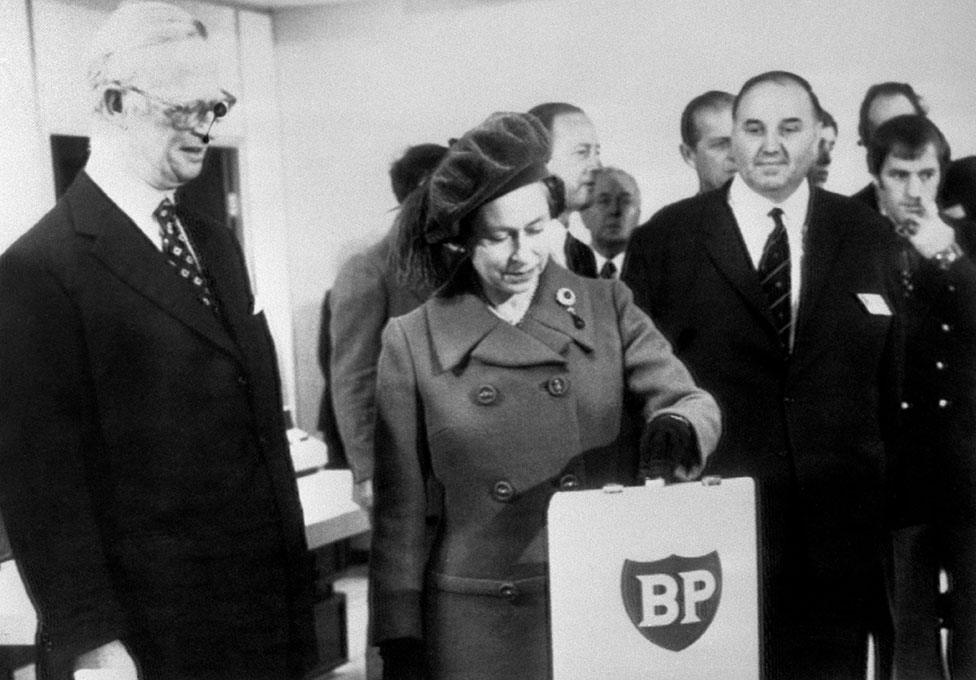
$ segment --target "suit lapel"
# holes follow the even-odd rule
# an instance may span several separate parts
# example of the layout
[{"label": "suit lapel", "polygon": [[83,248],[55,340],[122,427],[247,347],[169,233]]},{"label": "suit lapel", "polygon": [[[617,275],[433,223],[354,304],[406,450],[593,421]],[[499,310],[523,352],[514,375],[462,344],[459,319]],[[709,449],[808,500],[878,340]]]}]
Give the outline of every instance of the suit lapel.
[{"label": "suit lapel", "polygon": [[[476,293],[462,290],[450,296],[436,295],[429,300],[425,308],[432,342],[442,370],[449,370],[464,363],[470,357],[491,365],[511,367],[566,363],[565,351],[569,343],[575,341],[588,351],[593,345],[593,326],[590,301],[578,278],[551,262],[542,273],[536,294],[522,322],[517,326],[513,326],[494,315]],[[568,312],[556,302],[556,290],[570,286],[577,298],[576,310],[581,318],[590,319],[583,329],[576,329]],[[474,277],[469,264],[465,264],[456,275],[455,283],[462,277]]]},{"label": "suit lapel", "polygon": [[718,270],[743,300],[760,318],[764,319],[769,330],[775,334],[775,325],[770,312],[767,300],[760,284],[758,274],[753,266],[731,209],[728,205],[726,192],[716,191],[711,194],[703,210],[702,219],[706,231],[704,244],[706,251]]},{"label": "suit lapel", "polygon": [[119,279],[176,319],[190,327],[214,344],[235,357],[241,358],[240,352],[216,316],[193,296],[192,289],[175,275],[160,253],[145,238],[138,228],[129,219],[82,171],[65,196],[75,218],[74,226],[77,232],[94,237],[91,248],[92,255],[100,261]]},{"label": "suit lapel", "polygon": [[820,189],[811,188],[812,192],[805,240],[803,270],[803,281],[796,323],[795,346],[800,343],[801,333],[809,320],[809,316],[816,308],[816,304],[826,284],[830,279],[830,274],[838,255],[842,250],[843,231],[832,226],[835,220],[828,212],[823,193]]}]

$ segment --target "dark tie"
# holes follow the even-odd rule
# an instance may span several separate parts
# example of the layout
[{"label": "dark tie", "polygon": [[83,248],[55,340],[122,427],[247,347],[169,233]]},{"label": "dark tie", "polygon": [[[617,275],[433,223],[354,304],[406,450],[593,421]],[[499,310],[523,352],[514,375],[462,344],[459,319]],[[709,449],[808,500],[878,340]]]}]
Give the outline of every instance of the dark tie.
[{"label": "dark tie", "polygon": [[162,250],[169,264],[176,270],[180,277],[187,281],[192,287],[197,297],[202,304],[216,311],[214,298],[204,277],[202,271],[189,246],[185,235],[175,215],[175,205],[166,197],[152,214],[160,224],[160,232],[162,239]]},{"label": "dark tie", "polygon": [[784,347],[788,350],[790,345],[791,317],[791,294],[790,253],[786,230],[782,219],[783,211],[775,206],[768,214],[773,219],[775,226],[766,243],[758,268],[761,284],[766,296],[778,334]]},{"label": "dark tie", "polygon": [[617,269],[615,265],[612,260],[607,260],[600,269],[599,274],[599,278],[607,279],[611,279],[615,278],[616,273]]}]

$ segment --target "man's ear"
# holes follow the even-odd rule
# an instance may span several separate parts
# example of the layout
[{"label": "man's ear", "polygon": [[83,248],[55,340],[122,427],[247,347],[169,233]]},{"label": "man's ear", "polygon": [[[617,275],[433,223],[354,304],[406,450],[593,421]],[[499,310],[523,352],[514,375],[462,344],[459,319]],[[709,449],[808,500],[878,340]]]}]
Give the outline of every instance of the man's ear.
[{"label": "man's ear", "polygon": [[684,143],[679,144],[679,151],[684,162],[697,171],[696,158],[696,154],[695,150]]}]

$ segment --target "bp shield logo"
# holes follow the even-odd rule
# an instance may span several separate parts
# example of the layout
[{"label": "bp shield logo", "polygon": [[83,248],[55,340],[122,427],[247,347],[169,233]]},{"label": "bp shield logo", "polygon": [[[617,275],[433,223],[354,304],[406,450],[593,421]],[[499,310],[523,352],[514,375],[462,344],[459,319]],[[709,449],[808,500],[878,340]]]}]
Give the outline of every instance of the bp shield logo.
[{"label": "bp shield logo", "polygon": [[722,580],[721,565],[717,551],[700,557],[690,558],[674,555],[662,560],[651,562],[624,561],[621,577],[621,590],[625,609],[632,623],[645,638],[656,645],[671,651],[681,651],[693,644],[703,635],[713,621],[721,598]]}]

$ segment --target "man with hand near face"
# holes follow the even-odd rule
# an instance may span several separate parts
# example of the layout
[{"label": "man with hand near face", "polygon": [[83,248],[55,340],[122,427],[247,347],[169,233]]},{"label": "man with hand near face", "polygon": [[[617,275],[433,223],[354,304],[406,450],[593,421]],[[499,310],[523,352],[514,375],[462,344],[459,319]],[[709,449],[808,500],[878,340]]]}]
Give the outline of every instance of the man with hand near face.
[{"label": "man with hand near face", "polygon": [[[871,85],[864,95],[859,111],[858,133],[859,137],[858,144],[867,148],[875,131],[886,121],[901,115],[912,115],[927,116],[928,108],[921,96],[907,83],[888,81]],[[877,211],[877,196],[873,181],[852,196]]]},{"label": "man with hand near face", "polygon": [[639,189],[633,177],[619,168],[605,167],[596,172],[594,190],[595,200],[581,214],[584,224],[591,234],[592,261],[585,272],[578,272],[588,276],[612,279],[619,278],[623,268],[625,251],[631,235],[639,223],[641,202]]},{"label": "man with hand near face", "polygon": [[691,100],[682,113],[681,122],[682,141],[679,148],[683,160],[696,171],[699,181],[699,194],[722,186],[735,175],[735,166],[731,151],[732,111],[734,96],[726,92],[711,90]]},{"label": "man with hand near face", "polygon": [[[906,679],[941,678],[944,662],[952,678],[976,678],[976,458],[976,266],[969,255],[976,251],[976,223],[944,217],[935,203],[949,160],[949,146],[939,129],[923,115],[905,115],[892,118],[877,128],[868,144],[868,161],[880,209],[901,239],[900,276],[906,323],[905,393],[902,403],[904,422],[904,452],[896,469],[895,523],[891,585],[894,632],[894,669],[896,677]],[[938,609],[940,569],[947,573],[949,585],[943,612]],[[940,637],[940,614],[950,631],[945,662]]]},{"label": "man with hand near face", "polygon": [[89,73],[92,109],[91,154],[86,166],[54,208],[0,257],[0,504],[18,564],[38,613],[38,669],[40,678],[60,680],[89,669],[117,679],[176,680],[301,679],[314,660],[313,572],[285,429],[275,352],[263,313],[256,311],[242,253],[231,232],[173,204],[175,189],[200,174],[215,119],[227,113],[234,100],[219,84],[215,56],[203,25],[180,8],[159,2],[126,4],[110,17],[96,37]]},{"label": "man with hand near face", "polygon": [[583,110],[574,105],[562,102],[550,102],[535,106],[527,112],[536,117],[551,135],[551,156],[546,168],[563,183],[565,199],[558,220],[566,229],[558,230],[555,222],[550,225],[551,255],[556,262],[579,274],[586,276],[589,261],[592,255],[586,245],[590,243],[590,234],[582,222],[579,212],[591,205],[594,195],[594,175],[601,166],[600,147],[595,127]]},{"label": "man with hand near face", "polygon": [[883,509],[887,452],[898,403],[897,379],[901,340],[894,272],[895,240],[878,215],[855,201],[811,186],[806,177],[818,153],[820,105],[808,82],[793,73],[773,70],[746,81],[733,105],[732,147],[738,174],[724,190],[705,193],[665,207],[634,233],[628,250],[623,278],[698,381],[720,403],[727,426],[717,450],[709,460],[704,474],[753,477],[758,487],[762,585],[762,659],[764,679],[864,678],[868,628],[883,599],[882,549],[885,537]]}]

